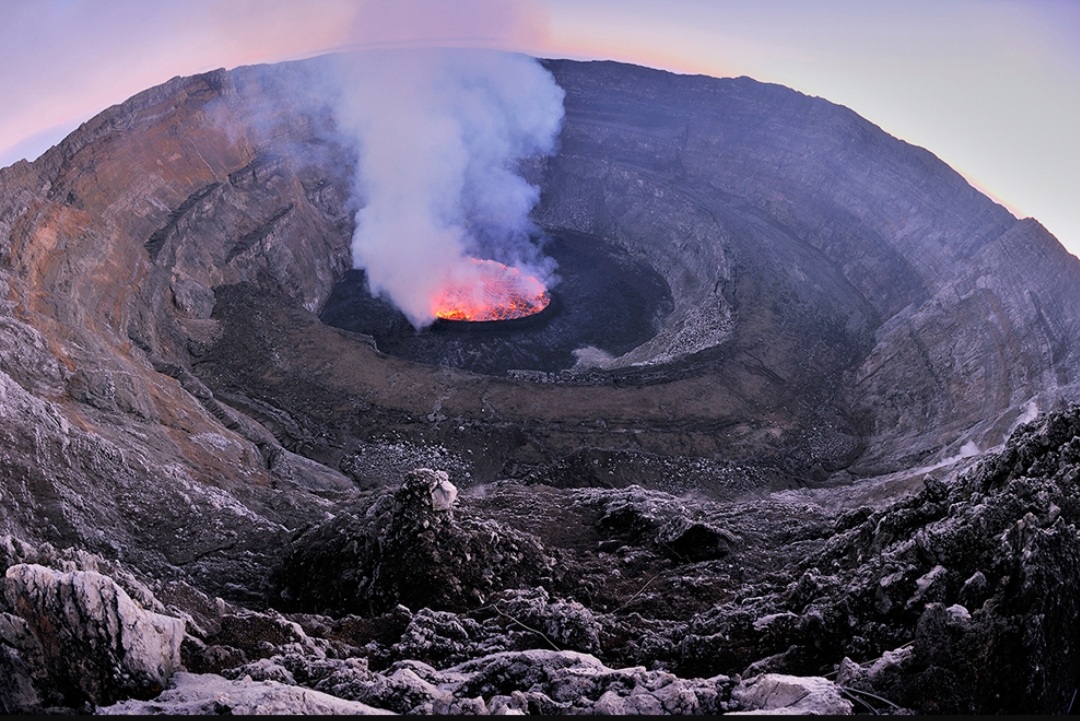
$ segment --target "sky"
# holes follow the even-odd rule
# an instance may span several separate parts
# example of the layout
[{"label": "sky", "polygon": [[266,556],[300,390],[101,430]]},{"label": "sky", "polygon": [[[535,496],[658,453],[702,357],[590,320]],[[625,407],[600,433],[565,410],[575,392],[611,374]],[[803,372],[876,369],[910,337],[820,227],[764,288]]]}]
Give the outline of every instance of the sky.
[{"label": "sky", "polygon": [[775,82],[844,105],[898,137],[929,150],[1019,217],[1037,217],[1075,256],[1080,252],[1080,0],[0,0],[0,167],[37,156],[95,113],[170,78],[219,68],[308,57],[339,49],[433,44],[504,49],[550,58],[614,59],[677,72]]}]

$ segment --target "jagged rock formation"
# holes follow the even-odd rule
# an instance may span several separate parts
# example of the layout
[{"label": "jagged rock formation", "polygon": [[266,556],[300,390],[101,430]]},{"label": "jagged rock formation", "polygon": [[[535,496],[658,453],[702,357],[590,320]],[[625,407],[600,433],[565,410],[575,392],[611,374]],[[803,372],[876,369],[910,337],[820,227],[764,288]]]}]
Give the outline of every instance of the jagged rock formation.
[{"label": "jagged rock formation", "polygon": [[[0,567],[7,573],[0,615],[0,710],[212,711],[218,697],[232,710],[364,710],[294,690],[298,687],[397,712],[716,712],[752,709],[763,690],[834,672],[836,685],[801,684],[822,708],[882,709],[881,699],[914,711],[1063,711],[1076,684],[1075,603],[1050,589],[1077,581],[1075,515],[1080,357],[1080,264],[1034,221],[1014,219],[927,152],[893,139],[850,111],[775,85],[674,75],[612,63],[545,62],[568,95],[559,153],[522,164],[543,193],[534,220],[610,263],[657,273],[667,287],[641,345],[621,353],[582,347],[577,366],[498,376],[416,364],[380,352],[371,338],[324,325],[317,315],[349,263],[354,148],[336,130],[332,98],[315,92],[328,65],[320,60],[173,79],[99,115],[37,161],[0,169],[0,534]],[[81,616],[61,621],[57,594],[74,594]],[[1019,428],[1001,454],[978,458]]]},{"label": "jagged rock formation", "polygon": [[[406,499],[424,501],[427,514],[443,514],[443,534],[467,533],[474,517],[485,517],[491,540],[474,537],[484,554],[497,555],[506,534],[528,535],[541,554],[558,560],[561,577],[511,580],[489,598],[447,610],[441,590],[429,587],[430,605],[417,595],[417,611],[401,605],[380,612],[313,614],[323,596],[293,599],[294,612],[246,609],[204,595],[184,582],[140,581],[123,567],[83,553],[3,540],[9,606],[0,608],[0,663],[19,672],[0,692],[6,711],[40,711],[49,689],[82,690],[55,703],[99,702],[103,713],[305,712],[492,713],[719,713],[737,711],[996,713],[1067,711],[1080,668],[1076,637],[1077,604],[1071,589],[1079,567],[1080,405],[1020,428],[1003,451],[887,506],[828,513],[806,492],[778,494],[751,507],[713,500],[693,504],[658,491],[532,488],[507,483],[482,494],[463,493],[453,511],[430,504],[439,476],[419,470],[397,490],[398,503],[372,503],[371,527],[394,529]],[[154,699],[107,704],[94,673],[55,687],[65,674],[88,668],[84,654],[41,655],[59,636],[90,639],[116,627],[108,614],[69,615],[56,604],[21,602],[29,578],[107,589],[125,619],[154,619],[123,626],[125,648],[148,649],[137,658],[174,659],[175,631],[183,628],[182,673],[172,674],[169,688]],[[686,527],[687,515],[701,514],[725,529],[731,546],[721,561],[684,558],[656,544],[670,527]],[[383,564],[423,564],[441,554],[435,543],[412,549],[388,544]],[[327,534],[299,533],[280,564],[287,569],[304,547],[331,550]],[[338,567],[309,565],[312,584],[331,584]],[[130,597],[107,577],[81,568],[105,568],[133,592]],[[344,553],[356,540],[340,533],[336,542]],[[158,668],[168,677],[178,668],[173,660]],[[630,521],[613,527],[612,515]]]},{"label": "jagged rock formation", "polygon": [[380,614],[400,604],[458,610],[485,603],[487,595],[505,588],[533,585],[554,574],[553,564],[536,539],[481,519],[454,519],[452,505],[458,493],[443,471],[417,469],[407,474],[399,490],[361,499],[303,535],[303,542],[293,543],[269,581],[275,589],[273,605],[282,610],[303,610],[339,614],[347,613]]}]

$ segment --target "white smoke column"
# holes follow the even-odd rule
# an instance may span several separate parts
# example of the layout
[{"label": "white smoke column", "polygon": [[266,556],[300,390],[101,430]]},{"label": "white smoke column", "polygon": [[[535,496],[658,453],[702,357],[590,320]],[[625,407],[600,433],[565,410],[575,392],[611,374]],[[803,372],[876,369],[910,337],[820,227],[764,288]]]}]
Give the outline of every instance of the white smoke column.
[{"label": "white smoke column", "polygon": [[[528,217],[540,193],[515,171],[521,158],[552,153],[563,116],[563,92],[537,60],[524,55],[485,50],[421,49],[365,52],[347,56],[338,125],[356,137],[359,155],[356,183],[359,209],[352,247],[353,265],[366,271],[371,292],[387,297],[400,308],[417,329],[433,322],[432,300],[448,278],[470,273],[470,254],[477,253],[519,266],[537,255],[529,237],[536,231]],[[529,273],[551,271],[549,267],[522,267]]]}]

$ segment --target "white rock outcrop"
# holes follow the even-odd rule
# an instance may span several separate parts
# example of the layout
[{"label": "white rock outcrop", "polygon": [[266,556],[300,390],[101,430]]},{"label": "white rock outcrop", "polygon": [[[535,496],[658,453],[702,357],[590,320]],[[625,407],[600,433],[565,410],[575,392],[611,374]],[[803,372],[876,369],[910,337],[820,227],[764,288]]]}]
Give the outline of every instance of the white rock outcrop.
[{"label": "white rock outcrop", "polygon": [[322,692],[272,681],[254,681],[249,678],[230,681],[216,674],[199,674],[180,672],[173,677],[171,687],[152,701],[130,700],[97,709],[96,713],[102,715],[337,715],[392,715],[389,711],[376,708],[360,702],[342,699]]},{"label": "white rock outcrop", "polygon": [[764,674],[742,681],[732,692],[732,697],[744,710],[731,712],[744,715],[852,715],[853,704],[841,696],[840,689],[832,682],[822,677],[799,677],[782,674]]},{"label": "white rock outcrop", "polygon": [[108,576],[89,571],[63,572],[36,564],[17,564],[8,568],[3,581],[3,591],[12,614],[23,621],[28,632],[35,640],[52,684],[63,689],[67,704],[108,704],[127,697],[150,698],[164,689],[170,677],[181,668],[180,649],[185,627],[184,620],[145,610]]}]

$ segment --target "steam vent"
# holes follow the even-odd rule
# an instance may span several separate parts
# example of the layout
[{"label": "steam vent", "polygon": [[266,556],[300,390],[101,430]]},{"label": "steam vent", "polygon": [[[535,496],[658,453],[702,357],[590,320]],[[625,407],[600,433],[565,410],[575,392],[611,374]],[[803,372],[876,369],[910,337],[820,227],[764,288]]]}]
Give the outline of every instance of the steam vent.
[{"label": "steam vent", "polygon": [[[901,141],[849,109],[775,84],[674,74],[613,62],[465,57],[437,68],[519,70],[529,83],[467,83],[478,96],[510,89],[527,106],[545,92],[544,143],[512,138],[520,156],[479,165],[459,156],[464,201],[434,219],[410,191],[426,186],[430,145],[435,112],[412,124],[373,115],[392,105],[361,79],[419,67],[380,53],[379,73],[339,56],[178,77],[100,113],[38,159],[0,170],[0,714],[296,713],[714,715],[750,711],[776,713],[1057,714],[1080,707],[1080,382],[1080,263],[1035,219],[1018,219],[925,149]],[[453,253],[428,253],[425,278],[442,278],[444,258],[472,257],[435,296],[395,263],[416,260],[414,227],[460,241]],[[489,247],[503,230],[529,244],[521,255]],[[428,107],[422,84],[400,84],[400,102]],[[415,154],[416,165],[385,156],[395,140]],[[387,143],[361,143],[356,128],[381,128]],[[443,77],[440,112],[462,106]],[[473,112],[473,136],[493,128]],[[333,81],[356,92],[323,93]],[[491,186],[514,192],[492,202]]]}]

